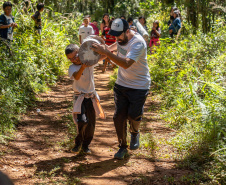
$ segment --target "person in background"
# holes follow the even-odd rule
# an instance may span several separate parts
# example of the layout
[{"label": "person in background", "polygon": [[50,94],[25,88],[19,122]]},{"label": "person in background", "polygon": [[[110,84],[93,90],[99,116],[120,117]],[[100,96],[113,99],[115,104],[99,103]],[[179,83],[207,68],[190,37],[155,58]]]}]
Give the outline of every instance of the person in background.
[{"label": "person in background", "polygon": [[159,21],[155,20],[157,21],[154,21],[152,29],[150,38],[151,38],[149,45],[150,49],[150,53],[153,54],[153,44],[154,46],[158,46],[160,45],[160,41],[159,39],[161,34],[161,30],[159,26]]},{"label": "person in background", "polygon": [[[92,23],[97,29],[96,30],[95,35],[99,36],[99,32],[98,23],[95,19]],[[94,31],[95,31],[95,30],[94,29]]]},{"label": "person in background", "polygon": [[92,27],[92,26],[89,25],[89,17],[87,16],[86,15],[83,19],[83,24],[85,25],[80,26],[79,31],[79,41],[81,45],[83,41],[87,36],[91,35],[94,35],[94,31]]},{"label": "person in background", "polygon": [[180,12],[179,10],[175,10],[173,14],[174,18],[174,19],[173,23],[169,26],[169,33],[172,38],[173,38],[173,35],[177,34],[178,31],[181,27],[181,23]]},{"label": "person in background", "polygon": [[98,35],[99,37],[99,30],[97,26],[91,22],[91,16],[89,15],[85,16],[89,18],[89,25],[92,26],[92,27],[94,31],[94,35]]},{"label": "person in background", "polygon": [[170,16],[170,20],[168,22],[168,26],[170,26],[174,20],[173,12],[176,10],[178,10],[178,8],[176,7],[171,7]]},{"label": "person in background", "polygon": [[93,74],[95,66],[89,66],[85,64],[82,64],[80,60],[78,54],[79,48],[76,44],[71,44],[66,47],[65,51],[66,57],[70,60],[72,64],[70,66],[68,71],[70,79],[74,81],[72,86],[75,93],[74,98],[72,116],[73,116],[73,120],[77,127],[77,135],[75,139],[75,145],[71,152],[78,154],[81,151],[86,154],[91,154],[91,149],[90,151],[89,146],[93,138],[94,134],[96,119],[96,114],[100,116],[100,118],[105,119],[105,115],[99,101],[99,97],[96,91],[95,92],[94,76]]},{"label": "person in background", "polygon": [[136,26],[132,26],[131,25],[130,30],[134,30],[132,31],[137,32],[137,30]]},{"label": "person in background", "polygon": [[146,25],[146,20],[144,16],[140,16],[142,17],[139,17],[138,21],[139,19],[139,21],[146,31],[148,31],[148,29]]},{"label": "person in background", "polygon": [[105,27],[108,27],[110,20],[110,18],[108,14],[106,12],[103,16],[101,26],[100,24],[101,33],[103,33]]},{"label": "person in background", "polygon": [[121,16],[120,18],[126,20],[126,17],[125,16]]},{"label": "person in background", "polygon": [[40,36],[41,34],[42,27],[41,22],[41,12],[43,12],[44,8],[44,4],[42,3],[38,3],[37,6],[37,10],[34,15],[31,16],[31,17],[35,22],[35,29]]},{"label": "person in background", "polygon": [[14,19],[12,15],[11,14],[12,10],[12,6],[11,2],[4,2],[3,5],[4,15],[3,13],[0,17],[0,34],[1,38],[5,39],[9,41],[12,41],[13,39],[13,29],[18,26],[17,25],[14,21]]},{"label": "person in background", "polygon": [[133,18],[131,17],[129,17],[127,21],[129,25],[129,27],[130,29],[132,25],[133,27]]},{"label": "person in background", "polygon": [[[109,26],[105,28],[104,29],[104,30],[101,37],[102,37],[105,42],[105,44],[109,46],[115,43],[116,41],[116,40],[115,36],[109,35],[108,33],[111,28],[112,23],[114,19],[114,17],[112,21],[112,18],[109,23]],[[111,62],[109,58],[106,58],[104,64],[104,66],[102,72],[105,72],[106,68],[108,63],[111,63],[114,68],[116,66]]]},{"label": "person in background", "polygon": [[97,27],[98,27],[98,22],[95,20],[93,20],[93,24]]}]

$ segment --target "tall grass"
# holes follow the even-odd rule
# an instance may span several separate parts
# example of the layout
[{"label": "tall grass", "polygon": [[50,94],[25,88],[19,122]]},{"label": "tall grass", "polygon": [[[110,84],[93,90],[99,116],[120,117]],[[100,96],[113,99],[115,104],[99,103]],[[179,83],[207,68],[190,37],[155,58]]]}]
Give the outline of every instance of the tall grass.
[{"label": "tall grass", "polygon": [[207,34],[199,32],[195,35],[191,34],[183,37],[178,43],[170,44],[163,41],[157,52],[153,55],[149,56],[149,62],[150,72],[154,86],[154,90],[162,95],[164,119],[169,123],[170,127],[178,129],[178,133],[170,142],[177,147],[183,156],[185,165],[204,174],[215,183],[221,183],[225,182],[226,144],[226,91],[225,86],[226,72],[226,54],[225,50],[226,46],[226,27],[223,23],[223,21],[219,21],[219,23],[215,28],[214,32]]},{"label": "tall grass", "polygon": [[20,3],[18,6],[13,6],[13,14],[18,25],[18,28],[14,30],[14,40],[10,45],[11,55],[5,45],[6,44],[1,44],[0,61],[0,134],[1,138],[5,137],[8,133],[12,132],[22,113],[26,111],[27,107],[35,100],[35,94],[39,92],[48,89],[48,85],[54,83],[60,75],[64,74],[65,70],[69,63],[67,61],[64,52],[65,47],[71,42],[76,43],[77,37],[78,27],[80,24],[81,16],[70,14],[66,16],[55,12],[50,19],[47,8],[42,15],[43,29],[41,36],[37,35],[34,31],[34,24],[30,17],[35,12],[31,12],[25,15],[22,11]]}]

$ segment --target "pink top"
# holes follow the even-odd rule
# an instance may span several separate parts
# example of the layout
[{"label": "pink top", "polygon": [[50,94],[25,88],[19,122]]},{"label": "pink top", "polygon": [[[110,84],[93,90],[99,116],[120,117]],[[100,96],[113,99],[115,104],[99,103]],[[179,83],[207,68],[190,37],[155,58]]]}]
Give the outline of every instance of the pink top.
[{"label": "pink top", "polygon": [[93,23],[89,23],[89,25],[93,27],[94,33],[95,35],[99,35],[99,30]]}]

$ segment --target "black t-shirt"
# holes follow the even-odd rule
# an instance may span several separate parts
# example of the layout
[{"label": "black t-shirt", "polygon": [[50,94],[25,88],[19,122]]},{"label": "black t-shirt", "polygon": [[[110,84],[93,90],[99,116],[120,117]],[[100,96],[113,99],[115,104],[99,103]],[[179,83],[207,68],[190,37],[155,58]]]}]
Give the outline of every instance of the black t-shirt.
[{"label": "black t-shirt", "polygon": [[39,11],[36,11],[34,15],[32,16],[36,19],[37,23],[35,25],[36,28],[40,29],[41,27],[41,15]]}]

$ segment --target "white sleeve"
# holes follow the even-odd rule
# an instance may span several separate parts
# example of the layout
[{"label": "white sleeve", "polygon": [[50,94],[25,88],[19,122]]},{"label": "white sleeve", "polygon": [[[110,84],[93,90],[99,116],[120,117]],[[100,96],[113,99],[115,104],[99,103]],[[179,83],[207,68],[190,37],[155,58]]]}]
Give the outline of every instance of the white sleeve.
[{"label": "white sleeve", "polygon": [[73,81],[74,77],[73,76],[74,72],[78,72],[81,66],[82,65],[77,65],[74,64],[70,65],[70,66],[68,71],[70,79],[72,79]]},{"label": "white sleeve", "polygon": [[138,42],[134,44],[133,44],[130,51],[128,53],[126,57],[127,58],[129,58],[135,61],[136,62],[138,61],[140,57],[143,53],[145,48],[144,44],[142,42]]},{"label": "white sleeve", "polygon": [[81,35],[81,26],[79,29],[78,35]]},{"label": "white sleeve", "polygon": [[95,33],[93,27],[91,25],[91,32],[93,36]]}]

